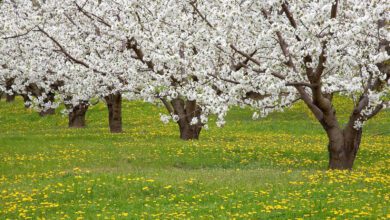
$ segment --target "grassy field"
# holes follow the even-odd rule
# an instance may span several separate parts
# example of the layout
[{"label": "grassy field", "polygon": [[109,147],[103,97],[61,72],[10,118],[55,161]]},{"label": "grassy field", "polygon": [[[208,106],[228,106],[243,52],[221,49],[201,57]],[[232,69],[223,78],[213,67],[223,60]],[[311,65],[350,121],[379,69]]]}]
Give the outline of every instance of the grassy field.
[{"label": "grassy field", "polygon": [[[42,119],[34,112],[24,109],[22,101],[11,104],[0,102],[0,219],[329,219],[390,219],[390,112],[381,113],[376,119],[367,124],[362,145],[353,172],[327,171],[327,140],[321,128],[301,103],[282,113],[275,113],[265,119],[252,121],[250,110],[234,109],[228,117],[226,126],[222,129],[216,128],[212,122],[209,131],[202,131],[201,140],[185,142],[178,139],[178,130],[175,124],[164,125],[159,120],[159,113],[165,110],[149,104],[134,102],[124,102],[124,133],[112,135],[108,131],[106,110],[103,103],[93,107],[87,114],[88,128],[76,130],[66,128],[68,119],[60,114]],[[337,105],[340,117],[345,123],[351,105],[339,98]]]}]

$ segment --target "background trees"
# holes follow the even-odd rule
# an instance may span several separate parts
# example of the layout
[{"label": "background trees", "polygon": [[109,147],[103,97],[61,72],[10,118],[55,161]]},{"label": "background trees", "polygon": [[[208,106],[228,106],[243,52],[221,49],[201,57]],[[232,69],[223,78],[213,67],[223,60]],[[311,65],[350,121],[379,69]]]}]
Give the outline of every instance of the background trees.
[{"label": "background trees", "polygon": [[[69,127],[83,127],[85,123],[85,113],[93,98],[104,100],[107,104],[111,132],[122,132],[121,99],[141,99],[151,102],[161,101],[170,115],[160,117],[166,122],[171,119],[178,123],[181,139],[198,139],[201,130],[207,123],[209,114],[218,114],[218,125],[223,125],[227,109],[232,105],[248,105],[258,110],[254,117],[265,116],[270,112],[284,109],[301,98],[321,124],[329,139],[330,168],[348,169],[352,167],[361,141],[363,124],[387,106],[389,89],[389,30],[386,25],[389,19],[389,5],[383,0],[364,2],[354,0],[340,1],[243,1],[239,2],[211,1],[180,1],[176,0],[160,1],[68,1],[60,4],[53,0],[41,1],[5,1],[2,5],[1,58],[2,84],[1,89],[11,95],[15,92],[27,95],[27,99],[42,110],[41,114],[49,113],[62,101],[69,111]],[[347,125],[340,125],[331,100],[336,93],[350,97],[356,103]]]}]

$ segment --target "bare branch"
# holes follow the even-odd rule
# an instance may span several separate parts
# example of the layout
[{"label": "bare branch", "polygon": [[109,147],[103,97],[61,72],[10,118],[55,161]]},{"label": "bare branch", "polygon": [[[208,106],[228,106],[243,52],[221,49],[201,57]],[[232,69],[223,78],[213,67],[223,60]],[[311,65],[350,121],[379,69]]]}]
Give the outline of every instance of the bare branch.
[{"label": "bare branch", "polygon": [[331,18],[335,18],[337,17],[338,7],[339,0],[335,0],[335,3],[333,3],[331,11]]},{"label": "bare branch", "polygon": [[92,13],[85,11],[81,6],[76,3],[78,2],[74,2],[78,10],[81,12],[87,17],[92,20],[96,20],[94,19],[95,17],[97,21],[105,25],[106,26],[111,28],[111,25],[103,19],[96,15]]},{"label": "bare branch", "polygon": [[208,73],[208,75],[214,78],[219,79],[223,81],[235,84],[241,84],[238,82],[233,80],[227,79],[217,76],[213,74]]},{"label": "bare branch", "polygon": [[168,102],[165,98],[161,97],[158,98],[162,101],[162,102],[170,114],[174,114],[174,109],[173,109],[171,104],[169,103]]},{"label": "bare branch", "polygon": [[286,64],[286,65],[290,67],[296,72],[298,72],[296,68],[292,59],[292,57],[288,49],[288,45],[287,43],[280,32],[278,30],[276,33],[278,40],[280,46],[284,55],[288,60]]},{"label": "bare branch", "polygon": [[327,59],[326,54],[327,42],[323,42],[322,51],[319,57],[319,62],[315,71],[315,76],[317,77],[321,77],[325,69],[325,63]]},{"label": "bare branch", "polygon": [[83,61],[80,60],[75,58],[70,54],[67,51],[60,43],[45,31],[39,27],[38,26],[38,30],[46,36],[58,47],[59,47],[61,52],[68,58],[72,61],[77,64],[79,64],[87,68],[90,68],[88,64]]},{"label": "bare branch", "polygon": [[[134,38],[130,38],[132,39],[128,39],[126,45],[127,49],[131,49],[135,52],[136,56],[134,58],[138,59],[139,60],[143,63],[147,65],[147,66],[150,70],[154,71],[154,67],[155,67],[154,63],[151,61],[145,61],[144,56],[145,56],[143,51],[142,50],[139,46],[137,42]],[[162,74],[164,74],[160,71],[157,73]]]},{"label": "bare branch", "polygon": [[1,39],[6,40],[16,38],[22,37],[27,35],[37,27],[38,26],[34,26],[33,28],[27,30],[26,32],[12,36],[4,37]]},{"label": "bare branch", "polygon": [[64,13],[64,15],[74,26],[78,27],[76,23],[74,21],[68,14]]},{"label": "bare branch", "polygon": [[304,89],[302,86],[295,86],[295,87],[298,91],[302,99],[311,111],[319,121],[323,120],[324,114],[321,109],[317,107],[317,106],[313,104],[313,100],[312,99],[309,95]]},{"label": "bare branch", "polygon": [[295,86],[293,87],[298,86],[302,86],[312,88],[318,87],[320,85],[318,84],[314,84],[302,82],[289,82],[285,84],[287,85],[285,86]]},{"label": "bare branch", "polygon": [[230,45],[231,48],[236,52],[242,56],[243,56],[254,63],[260,66],[261,65],[259,61],[255,59],[251,56],[250,55],[239,50],[233,45]]},{"label": "bare branch", "polygon": [[[279,73],[272,72],[271,75],[273,75],[273,76],[282,80],[284,80],[286,77]],[[265,71],[256,69],[251,69],[254,71],[258,73],[265,73]]]},{"label": "bare branch", "polygon": [[288,5],[285,1],[282,5],[282,9],[283,11],[286,15],[292,27],[296,29],[297,28],[297,24],[292,14],[289,9]]},{"label": "bare branch", "polygon": [[369,104],[369,99],[367,95],[366,94],[362,96],[361,97],[358,104],[357,105],[354,109],[353,112],[353,114],[360,114],[363,109]]},{"label": "bare branch", "polygon": [[366,118],[368,120],[376,116],[385,106],[385,104],[387,104],[388,106],[389,103],[383,103],[377,106],[376,107],[371,113],[372,114],[367,115]]},{"label": "bare branch", "polygon": [[207,19],[200,11],[196,5],[197,1],[198,0],[193,0],[195,1],[191,1],[190,4],[196,12],[206,23],[209,27],[214,28],[214,27]]},{"label": "bare branch", "polygon": [[[243,68],[243,67],[247,67],[246,66],[250,60],[247,58],[246,59],[246,60],[242,62],[240,62],[236,65],[233,66],[233,70],[236,71],[237,71]],[[254,51],[254,52],[250,54],[250,57],[252,57],[256,54],[257,50]]]}]

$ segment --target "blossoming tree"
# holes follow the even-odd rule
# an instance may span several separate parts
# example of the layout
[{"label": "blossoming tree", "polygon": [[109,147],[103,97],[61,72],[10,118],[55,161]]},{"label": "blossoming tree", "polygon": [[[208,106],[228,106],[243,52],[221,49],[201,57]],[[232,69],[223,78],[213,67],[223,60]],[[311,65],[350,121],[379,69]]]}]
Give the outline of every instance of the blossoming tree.
[{"label": "blossoming tree", "polygon": [[[223,100],[212,87],[209,78],[205,72],[210,70],[205,54],[209,49],[209,44],[204,43],[209,36],[208,29],[198,32],[203,22],[195,4],[187,2],[175,1],[168,2],[162,1],[147,2],[129,1],[110,1],[69,1],[59,4],[55,1],[36,1],[17,5],[23,9],[12,9],[15,2],[6,2],[9,6],[8,10],[15,11],[15,20],[20,20],[28,24],[21,27],[11,37],[29,43],[34,42],[41,51],[46,51],[47,55],[45,59],[36,59],[47,70],[43,71],[44,75],[49,71],[61,79],[62,85],[57,92],[66,105],[73,106],[72,112],[83,110],[78,106],[86,102],[83,98],[83,91],[94,90],[94,95],[105,100],[109,110],[109,119],[111,131],[116,132],[121,132],[121,102],[123,93],[129,99],[135,97],[150,101],[161,100],[171,116],[162,116],[163,122],[170,118],[178,123],[182,139],[195,139],[199,137],[200,130],[207,122],[208,114],[217,112],[220,116],[226,113],[226,106],[214,104]],[[32,13],[22,17],[19,12],[33,8]],[[47,63],[46,58],[51,60]],[[181,21],[176,19],[182,17]],[[218,108],[207,108],[211,106]]]},{"label": "blossoming tree", "polygon": [[215,33],[211,26],[204,26],[203,16],[199,10],[196,2],[172,0],[170,1],[140,1],[134,2],[128,7],[130,11],[125,13],[133,15],[132,20],[124,21],[124,24],[135,23],[134,28],[127,28],[124,35],[128,37],[127,48],[134,52],[134,58],[142,62],[138,69],[146,69],[148,74],[152,76],[148,82],[149,92],[149,97],[160,99],[170,115],[162,115],[162,120],[167,122],[170,118],[178,124],[181,140],[198,139],[202,128],[207,124],[209,114],[218,114],[218,124],[223,125],[223,117],[226,113],[227,107],[221,103],[227,100],[215,88],[214,83],[208,73],[216,71],[216,66],[213,62],[215,58],[213,53],[216,49],[210,40]]},{"label": "blossoming tree", "polygon": [[[246,59],[246,63],[241,63],[243,67],[238,71],[230,70],[219,73],[219,78],[234,87],[249,88],[264,96],[260,99],[247,101],[244,103],[259,108],[261,115],[265,116],[268,112],[280,109],[294,102],[298,98],[302,100],[321,124],[329,139],[329,169],[352,169],[360,144],[362,136],[363,124],[389,105],[389,89],[390,69],[389,65],[390,51],[389,43],[390,39],[389,25],[390,15],[390,5],[386,0],[364,1],[351,0],[341,1],[298,1],[274,0],[272,1],[242,1],[228,5],[229,11],[221,10],[217,13],[210,10],[209,14],[219,14],[215,25],[222,27],[221,35],[226,36],[225,47],[225,63]],[[334,94],[340,94],[350,97],[355,104],[347,124],[343,127],[339,122],[335,108],[332,103]],[[241,100],[244,93],[235,94]]]},{"label": "blossoming tree", "polygon": [[29,95],[36,97],[37,109],[38,107],[42,116],[54,113],[53,105],[54,99],[54,91],[61,83],[56,78],[55,74],[47,67],[53,64],[44,50],[39,50],[39,41],[26,41],[27,35],[21,31],[31,28],[30,23],[25,22],[24,18],[33,12],[30,7],[25,7],[30,4],[9,4],[3,3],[1,13],[1,26],[0,33],[1,37],[0,48],[0,56],[2,84],[4,85],[4,90],[11,96],[15,96],[15,94],[19,94],[23,96],[26,102],[26,106],[29,106],[30,99]]},{"label": "blossoming tree", "polygon": [[[210,35],[209,28],[199,31],[203,24],[195,4],[179,1],[155,1],[151,2],[129,1],[112,1],[92,2],[83,1],[72,3],[69,10],[76,12],[73,22],[83,19],[89,21],[82,23],[90,26],[81,29],[90,29],[92,33],[97,30],[98,36],[94,36],[88,48],[92,48],[91,44],[95,44],[97,39],[101,39],[105,42],[111,43],[102,48],[107,52],[110,45],[118,45],[117,49],[111,51],[112,59],[108,60],[106,55],[103,59],[106,63],[105,68],[112,64],[112,69],[117,68],[116,72],[124,72],[121,77],[122,82],[112,83],[112,89],[119,89],[123,81],[127,92],[126,98],[129,92],[138,98],[153,102],[157,100],[161,101],[168,111],[170,116],[162,116],[162,120],[166,122],[171,118],[178,123],[180,130],[180,137],[185,140],[192,139],[197,139],[202,128],[207,122],[207,116],[211,113],[218,113],[221,120],[226,111],[224,104],[214,108],[218,102],[223,100],[212,87],[213,85],[205,72],[209,72],[213,65],[208,65],[205,52],[209,51],[211,45],[204,43]],[[98,61],[97,65],[104,61]]]},{"label": "blossoming tree", "polygon": [[[37,59],[30,55],[28,59],[33,59],[35,68],[47,63],[50,69],[42,70],[43,76],[52,72],[64,84],[56,90],[64,94],[61,99],[76,106],[87,97],[105,98],[109,110],[111,130],[120,132],[120,105],[123,94],[129,99],[136,98],[150,101],[161,100],[170,115],[161,117],[165,122],[171,118],[178,123],[182,139],[196,139],[211,113],[217,114],[221,125],[229,105],[245,104],[259,109],[255,116],[266,116],[269,112],[281,109],[301,99],[320,122],[329,138],[329,167],[333,169],[351,169],[361,142],[363,124],[388,106],[389,81],[390,77],[389,68],[389,5],[385,0],[363,1],[352,0],[340,1],[298,1],[294,0],[244,1],[201,0],[181,1],[176,0],[140,1],[113,0],[97,1],[71,1],[59,2],[47,0],[41,2],[34,0],[34,5],[39,8],[25,19],[29,25],[21,25],[13,35],[19,38],[30,37],[24,43],[38,42],[43,58]],[[350,97],[356,103],[346,126],[340,126],[333,103],[334,93]],[[15,0],[5,2],[10,5],[15,4]],[[18,12],[15,19],[25,14]],[[90,91],[86,96],[83,91]],[[29,48],[27,53],[35,49]]]},{"label": "blossoming tree", "polygon": [[[4,19],[9,22],[17,22],[8,26],[19,27],[14,29],[8,28],[9,36],[2,38],[10,41],[15,39],[27,45],[34,45],[29,48],[24,48],[23,53],[29,54],[26,64],[22,62],[16,62],[21,67],[28,68],[34,77],[41,74],[40,82],[51,86],[61,81],[61,87],[57,86],[55,91],[58,96],[58,100],[63,102],[69,110],[69,127],[83,127],[85,123],[85,113],[88,108],[89,100],[93,97],[98,97],[106,100],[109,111],[109,123],[111,132],[122,132],[121,113],[121,91],[128,89],[125,85],[129,80],[122,75],[131,76],[132,68],[122,60],[130,54],[120,52],[121,45],[114,44],[108,39],[100,36],[100,28],[93,25],[94,20],[90,17],[84,15],[85,11],[81,10],[76,2],[70,1],[59,4],[54,1],[12,2],[5,1],[3,6],[9,15],[16,15],[13,19]],[[49,80],[47,76],[52,74],[56,77]],[[23,76],[25,77],[27,71],[21,71]],[[37,50],[42,56],[37,57]],[[118,73],[118,69],[125,70]]]}]

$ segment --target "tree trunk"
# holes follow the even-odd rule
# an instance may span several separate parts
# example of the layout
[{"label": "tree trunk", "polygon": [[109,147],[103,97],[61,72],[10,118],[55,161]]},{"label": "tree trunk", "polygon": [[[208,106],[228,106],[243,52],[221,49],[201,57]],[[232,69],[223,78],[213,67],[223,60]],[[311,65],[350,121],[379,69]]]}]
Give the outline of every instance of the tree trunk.
[{"label": "tree trunk", "polygon": [[14,82],[15,79],[13,78],[6,80],[6,90],[11,91],[13,92],[12,95],[11,95],[7,93],[6,94],[6,102],[11,103],[9,102],[14,102],[15,100],[15,96],[16,96],[15,94],[12,90],[12,86]]},{"label": "tree trunk", "polygon": [[6,94],[6,102],[10,103],[15,101],[15,94],[9,95],[11,94]]},{"label": "tree trunk", "polygon": [[120,133],[123,131],[122,128],[122,112],[121,110],[122,98],[121,94],[112,94],[104,98],[106,101],[109,114],[109,126],[111,133]]},{"label": "tree trunk", "polygon": [[[50,107],[51,108],[46,109],[46,108],[40,112],[39,113],[40,116],[43,117],[50,115],[54,115],[55,113],[55,109]],[[49,103],[49,102],[53,103],[55,100],[55,94],[51,92],[50,91],[47,95],[47,97],[44,101],[45,103]]]},{"label": "tree trunk", "polygon": [[[342,131],[338,131],[337,133],[331,132],[328,148],[329,154],[329,169],[333,169],[346,170],[346,169],[351,170],[353,166],[361,142],[362,134],[362,129],[356,130],[352,128],[347,127]],[[328,135],[329,137],[329,132]]]},{"label": "tree trunk", "polygon": [[69,113],[69,124],[68,122],[69,128],[84,128],[86,125],[86,121],[85,119],[86,113],[88,109],[88,104],[82,103],[78,105],[74,107],[73,106],[72,112]]},{"label": "tree trunk", "polygon": [[180,131],[180,138],[183,140],[195,140],[199,139],[200,133],[201,132],[202,126],[195,125],[191,125],[187,122],[183,123],[178,122],[179,127]]},{"label": "tree trunk", "polygon": [[21,96],[23,97],[24,103],[25,108],[30,108],[31,106],[31,102],[30,104],[31,101],[28,95],[26,94],[22,94]]},{"label": "tree trunk", "polygon": [[[199,139],[200,132],[203,126],[200,119],[201,112],[201,108],[197,105],[196,101],[185,101],[179,98],[172,100],[170,104],[163,100],[164,104],[170,112],[174,114],[179,116],[179,120],[177,122],[179,126],[180,136],[181,140],[195,140]],[[191,124],[193,118],[197,118],[197,123]]]}]

